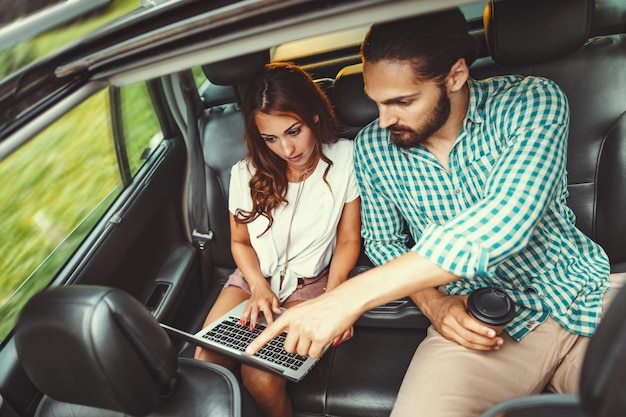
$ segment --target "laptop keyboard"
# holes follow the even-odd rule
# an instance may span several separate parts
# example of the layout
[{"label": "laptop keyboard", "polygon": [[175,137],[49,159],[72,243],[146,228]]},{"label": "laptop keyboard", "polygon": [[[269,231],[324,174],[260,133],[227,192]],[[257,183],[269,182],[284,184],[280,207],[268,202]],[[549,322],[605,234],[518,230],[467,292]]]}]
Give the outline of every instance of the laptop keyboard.
[{"label": "laptop keyboard", "polygon": [[[241,351],[244,351],[251,341],[259,335],[265,329],[265,325],[258,325],[251,331],[248,326],[243,326],[239,324],[239,318],[232,316],[225,320],[210,331],[203,335],[204,338],[208,339]],[[296,370],[302,365],[307,358],[299,355],[286,352],[282,347],[287,333],[283,332],[258,351],[254,356],[267,360],[278,365]]]}]

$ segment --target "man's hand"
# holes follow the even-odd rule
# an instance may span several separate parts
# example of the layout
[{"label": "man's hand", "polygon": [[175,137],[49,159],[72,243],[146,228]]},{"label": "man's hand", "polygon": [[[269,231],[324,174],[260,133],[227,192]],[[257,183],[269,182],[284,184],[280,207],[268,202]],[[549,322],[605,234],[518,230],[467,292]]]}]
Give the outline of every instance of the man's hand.
[{"label": "man's hand", "polygon": [[330,293],[289,308],[275,321],[266,328],[246,349],[246,353],[252,355],[273,338],[284,331],[288,332],[283,348],[288,352],[295,353],[302,356],[319,357],[330,343],[338,339],[345,339],[346,333],[350,333],[351,326],[358,317],[358,312],[351,312],[349,307],[341,303],[337,303],[335,297],[329,297]]},{"label": "man's hand", "polygon": [[434,328],[447,339],[455,342],[469,349],[486,351],[493,350],[498,350],[504,341],[501,337],[496,336],[495,330],[481,323],[472,317],[467,312],[467,296],[450,296],[439,293],[439,296],[430,296],[426,302],[425,298],[420,298],[413,297],[421,310],[430,320]]}]

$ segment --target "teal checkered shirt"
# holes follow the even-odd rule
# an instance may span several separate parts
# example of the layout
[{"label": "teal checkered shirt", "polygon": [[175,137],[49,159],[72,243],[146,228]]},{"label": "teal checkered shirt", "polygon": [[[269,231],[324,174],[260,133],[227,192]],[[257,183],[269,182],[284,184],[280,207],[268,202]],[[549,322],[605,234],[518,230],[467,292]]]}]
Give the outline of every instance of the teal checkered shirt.
[{"label": "teal checkered shirt", "polygon": [[[368,257],[378,266],[410,250],[418,253],[444,269],[462,278],[445,286],[450,295],[467,294],[480,287],[495,286],[507,292],[517,304],[517,315],[505,330],[517,341],[550,316],[571,332],[586,336],[592,335],[600,318],[602,296],[608,288],[609,263],[604,251],[575,227],[575,216],[567,206],[566,160],[569,108],[565,95],[552,81],[536,77],[506,76],[479,81],[469,79],[469,107],[462,129],[449,155],[449,170],[445,169],[424,146],[404,150],[391,144],[388,131],[380,127],[377,119],[363,129],[356,138],[355,164],[362,197],[362,232]],[[416,242],[410,249],[409,242]]]}]

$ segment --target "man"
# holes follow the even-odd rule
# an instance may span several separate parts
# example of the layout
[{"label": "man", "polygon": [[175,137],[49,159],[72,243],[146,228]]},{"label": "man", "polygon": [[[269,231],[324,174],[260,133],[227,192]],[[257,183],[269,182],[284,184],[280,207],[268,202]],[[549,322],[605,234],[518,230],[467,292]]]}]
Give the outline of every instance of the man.
[{"label": "man", "polygon": [[[506,76],[478,82],[468,77],[474,47],[461,12],[456,10],[371,27],[362,47],[365,92],[378,106],[379,118],[361,131],[356,140],[355,163],[362,196],[363,235],[367,254],[377,267],[281,318],[249,348],[251,352],[279,330],[289,328],[285,349],[318,356],[324,345],[370,308],[409,294],[433,325],[420,345],[405,376],[392,416],[476,416],[497,402],[516,396],[540,392],[546,388],[559,392],[575,392],[578,387],[579,370],[586,345],[600,319],[604,295],[609,288],[609,263],[604,251],[573,226],[574,215],[566,205],[566,145],[570,114],[564,93],[551,81],[534,77]],[[498,287],[515,301],[517,313],[501,335],[470,317],[466,311],[467,294],[480,287]],[[409,248],[407,230],[415,243]]]}]

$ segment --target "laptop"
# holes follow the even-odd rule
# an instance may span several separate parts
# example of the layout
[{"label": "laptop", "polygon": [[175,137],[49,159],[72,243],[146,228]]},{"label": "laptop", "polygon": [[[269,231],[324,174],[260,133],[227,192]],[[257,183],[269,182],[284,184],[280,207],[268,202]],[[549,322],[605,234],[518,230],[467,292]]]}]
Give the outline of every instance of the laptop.
[{"label": "laptop", "polygon": [[[200,347],[228,356],[242,362],[277,374],[293,382],[297,382],[303,379],[320,359],[303,356],[286,352],[283,347],[286,331],[277,336],[262,348],[254,355],[245,354],[245,350],[249,343],[265,329],[267,324],[262,313],[258,317],[256,328],[250,331],[249,326],[240,326],[239,321],[248,301],[244,301],[205,328],[194,334],[160,323],[161,327],[169,333]],[[324,351],[324,353],[328,350],[329,344]]]}]

